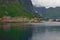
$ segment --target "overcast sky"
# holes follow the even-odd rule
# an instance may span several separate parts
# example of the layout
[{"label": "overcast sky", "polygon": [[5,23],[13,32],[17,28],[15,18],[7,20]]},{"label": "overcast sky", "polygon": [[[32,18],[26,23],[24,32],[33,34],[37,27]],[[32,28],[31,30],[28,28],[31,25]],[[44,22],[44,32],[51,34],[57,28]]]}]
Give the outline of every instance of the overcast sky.
[{"label": "overcast sky", "polygon": [[44,7],[48,8],[51,7],[55,8],[56,7],[60,7],[60,0],[32,0],[33,5],[34,5],[38,7]]}]

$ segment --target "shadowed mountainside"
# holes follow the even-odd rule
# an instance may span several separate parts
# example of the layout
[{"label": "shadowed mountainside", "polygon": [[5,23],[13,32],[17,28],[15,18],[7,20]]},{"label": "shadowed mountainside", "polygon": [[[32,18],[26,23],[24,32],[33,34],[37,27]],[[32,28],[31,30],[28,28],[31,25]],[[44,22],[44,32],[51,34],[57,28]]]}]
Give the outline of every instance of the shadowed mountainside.
[{"label": "shadowed mountainside", "polygon": [[38,13],[38,14],[42,15],[42,17],[54,18],[60,18],[60,7],[53,8],[51,7],[47,9],[44,7],[34,7],[34,8]]},{"label": "shadowed mountainside", "polygon": [[27,17],[31,18],[35,17],[39,17],[37,13],[34,12],[32,2],[31,4],[31,0],[0,0],[0,17],[6,16],[17,17],[18,16],[23,17]]}]

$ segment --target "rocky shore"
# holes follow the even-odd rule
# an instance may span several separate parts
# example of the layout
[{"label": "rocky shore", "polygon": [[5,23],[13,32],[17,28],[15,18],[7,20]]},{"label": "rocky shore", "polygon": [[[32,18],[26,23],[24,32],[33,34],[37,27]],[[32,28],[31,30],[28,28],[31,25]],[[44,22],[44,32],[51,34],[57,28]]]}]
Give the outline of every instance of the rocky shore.
[{"label": "rocky shore", "polygon": [[41,21],[41,19],[39,18],[34,18],[28,19],[30,18],[24,18],[17,17],[13,18],[6,18],[8,19],[4,18],[3,20],[0,20],[0,22],[9,22],[14,23],[12,22],[17,23],[33,23],[31,22],[36,23],[37,23]]}]

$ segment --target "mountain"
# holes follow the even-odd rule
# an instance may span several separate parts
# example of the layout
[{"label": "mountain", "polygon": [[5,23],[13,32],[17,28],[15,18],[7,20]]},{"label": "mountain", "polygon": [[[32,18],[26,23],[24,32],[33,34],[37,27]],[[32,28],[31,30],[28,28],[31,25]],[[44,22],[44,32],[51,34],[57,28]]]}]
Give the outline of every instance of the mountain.
[{"label": "mountain", "polygon": [[0,8],[0,17],[6,16],[7,14],[7,16],[16,17],[18,16],[23,17],[30,17],[28,18],[38,17],[38,14],[34,12],[33,6],[31,2],[31,0],[0,0],[0,5],[1,3]]},{"label": "mountain", "polygon": [[60,7],[55,7],[57,8],[50,8],[46,10],[46,14],[48,15],[47,18],[49,16],[51,18],[60,18]]},{"label": "mountain", "polygon": [[35,9],[38,13],[39,14],[43,16],[41,17],[53,18],[60,18],[60,7],[53,8],[51,7],[47,9],[44,7],[34,7]]},{"label": "mountain", "polygon": [[32,4],[31,0],[19,0],[19,2],[23,7],[24,5],[25,11],[30,11],[34,17],[40,17],[40,15],[36,13]]},{"label": "mountain", "polygon": [[25,10],[33,11],[33,6],[31,0],[19,0],[19,3],[23,6],[25,6],[23,7],[27,9]]},{"label": "mountain", "polygon": [[34,10],[37,11],[37,12],[39,15],[44,17],[46,13],[46,11],[45,7],[35,7],[34,5]]}]

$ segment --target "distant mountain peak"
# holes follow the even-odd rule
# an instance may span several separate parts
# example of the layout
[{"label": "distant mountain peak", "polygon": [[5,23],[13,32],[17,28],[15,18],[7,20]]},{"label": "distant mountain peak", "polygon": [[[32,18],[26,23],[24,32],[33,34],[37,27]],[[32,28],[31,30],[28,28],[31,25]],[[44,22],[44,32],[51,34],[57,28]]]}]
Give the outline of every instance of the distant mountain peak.
[{"label": "distant mountain peak", "polygon": [[51,7],[47,9],[44,7],[34,7],[34,8],[38,13],[39,14],[41,15],[42,13],[42,17],[54,18],[60,18],[60,7],[53,8]]}]

